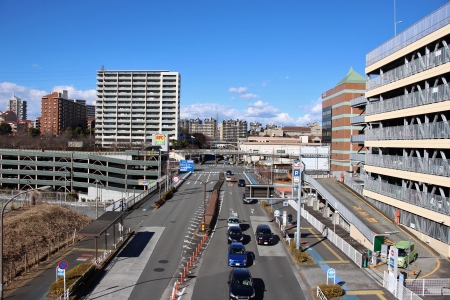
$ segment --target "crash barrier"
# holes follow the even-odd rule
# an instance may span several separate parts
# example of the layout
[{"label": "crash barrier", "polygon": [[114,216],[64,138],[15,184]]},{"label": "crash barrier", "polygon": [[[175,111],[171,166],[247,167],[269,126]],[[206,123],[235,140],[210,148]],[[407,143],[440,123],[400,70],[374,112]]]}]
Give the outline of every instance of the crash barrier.
[{"label": "crash barrier", "polygon": [[419,300],[423,299],[421,298],[415,293],[409,289],[405,286],[403,286],[397,279],[393,279],[395,280],[392,284],[396,285],[392,288],[390,287],[390,283],[389,281],[390,277],[388,272],[384,271],[383,278],[383,287],[384,287],[392,293],[397,299],[404,300]]}]

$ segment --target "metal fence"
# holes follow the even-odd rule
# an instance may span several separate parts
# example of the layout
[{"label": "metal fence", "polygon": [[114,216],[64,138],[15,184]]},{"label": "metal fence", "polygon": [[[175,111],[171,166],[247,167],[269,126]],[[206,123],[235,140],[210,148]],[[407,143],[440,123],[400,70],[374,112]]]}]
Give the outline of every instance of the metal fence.
[{"label": "metal fence", "polygon": [[345,174],[344,177],[344,184],[351,188],[354,191],[360,195],[363,196],[363,192],[364,186],[354,181],[352,177],[348,174]]},{"label": "metal fence", "polygon": [[408,203],[447,215],[450,215],[450,198],[446,197],[442,197],[441,195],[433,194],[410,188],[400,186],[381,181],[368,178],[365,182],[364,189],[380,194]]},{"label": "metal fence", "polygon": [[425,278],[423,279],[409,279],[405,280],[405,287],[411,291],[419,295],[424,296],[450,296],[450,278],[438,278],[434,279],[430,278],[430,279]]},{"label": "metal fence", "polygon": [[[390,283],[390,278],[389,273],[385,271],[383,275],[383,280],[382,285],[394,295],[397,299],[404,300],[419,300],[423,299],[421,298],[416,294],[405,286],[401,285],[397,279],[394,279],[394,281]],[[390,284],[394,284],[395,286],[394,288],[390,288]]]},{"label": "metal fence", "polygon": [[439,86],[424,89],[399,96],[391,98],[385,99],[383,101],[369,102],[366,106],[366,116],[368,116],[383,113],[407,108],[414,107],[418,107],[423,105],[441,102],[449,100],[450,96],[450,90],[448,85],[437,85]]},{"label": "metal fence", "polygon": [[444,48],[440,48],[436,50],[412,60],[400,66],[390,70],[376,77],[370,79],[366,81],[366,87],[367,91],[402,79],[416,74],[423,71],[430,69],[448,62],[450,61],[450,49]]},{"label": "metal fence", "polygon": [[446,139],[450,138],[450,125],[448,121],[444,122],[438,122],[434,123],[418,124],[397,126],[385,127],[381,128],[369,129],[365,130],[365,141],[374,140],[411,140],[434,139]]},{"label": "metal fence", "polygon": [[334,209],[339,211],[340,215],[347,223],[352,224],[369,240],[373,240],[374,234],[372,230],[351,211],[337,199],[331,193],[321,186],[319,182],[317,181],[311,176],[303,172],[302,171],[302,176],[304,181],[309,183],[310,185],[314,187],[321,196],[326,199],[328,204],[334,208]]},{"label": "metal fence", "polygon": [[394,155],[382,155],[367,153],[366,156],[366,165],[374,166],[393,169],[408,171],[416,173],[430,174],[433,175],[449,177],[450,175],[450,167],[448,159],[436,158],[429,158],[413,157]]},{"label": "metal fence", "polygon": [[398,34],[373,50],[366,54],[366,67],[367,67],[405,47],[431,33],[445,26],[449,23],[450,15],[450,3],[446,4],[427,16]]},{"label": "metal fence", "polygon": [[357,266],[361,268],[363,267],[363,263],[362,254],[359,252],[352,246],[343,239],[336,234],[329,228],[328,228],[322,223],[315,218],[311,214],[302,208],[301,213],[302,217],[305,219],[325,237],[342,251],[346,255],[353,261],[354,261]]}]

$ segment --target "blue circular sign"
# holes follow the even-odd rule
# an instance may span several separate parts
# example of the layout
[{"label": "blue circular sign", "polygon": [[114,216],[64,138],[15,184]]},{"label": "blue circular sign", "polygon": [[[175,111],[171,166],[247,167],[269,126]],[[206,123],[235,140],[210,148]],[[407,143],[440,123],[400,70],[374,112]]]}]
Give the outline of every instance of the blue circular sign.
[{"label": "blue circular sign", "polygon": [[68,267],[68,262],[65,260],[61,260],[58,264],[58,268],[64,270]]}]

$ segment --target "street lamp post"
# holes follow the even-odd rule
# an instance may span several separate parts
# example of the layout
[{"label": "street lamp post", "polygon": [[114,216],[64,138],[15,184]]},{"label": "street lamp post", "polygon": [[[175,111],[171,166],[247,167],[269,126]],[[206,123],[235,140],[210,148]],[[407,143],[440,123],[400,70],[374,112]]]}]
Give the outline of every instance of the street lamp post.
[{"label": "street lamp post", "polygon": [[1,212],[1,222],[0,235],[1,239],[0,248],[0,256],[1,254],[0,263],[0,299],[3,299],[3,245],[4,247],[3,229],[4,225],[3,220],[4,212],[8,204],[14,199],[21,195],[32,191],[41,190],[45,190],[50,188],[50,186],[45,186],[43,187],[27,190],[16,195],[12,197],[5,203],[3,205]]},{"label": "street lamp post", "polygon": [[96,219],[98,219],[98,200],[99,196],[98,191],[98,186],[99,180],[95,180],[96,186]]}]

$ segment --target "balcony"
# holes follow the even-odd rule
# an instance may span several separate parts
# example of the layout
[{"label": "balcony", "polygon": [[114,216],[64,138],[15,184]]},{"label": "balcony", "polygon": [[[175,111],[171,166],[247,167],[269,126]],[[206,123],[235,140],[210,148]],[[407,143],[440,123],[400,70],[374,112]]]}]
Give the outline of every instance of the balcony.
[{"label": "balcony", "polygon": [[389,197],[411,204],[444,214],[446,215],[450,215],[450,205],[448,205],[450,198],[435,194],[419,191],[415,189],[403,187],[398,185],[390,184],[389,183],[368,178],[365,182],[364,189]]},{"label": "balcony", "polygon": [[364,134],[361,134],[357,135],[351,135],[350,139],[351,143],[364,144],[365,139],[365,135]]},{"label": "balcony", "polygon": [[351,117],[350,119],[350,123],[353,125],[358,125],[365,124],[365,115],[358,115],[360,116]]},{"label": "balcony", "polygon": [[423,56],[413,60],[407,63],[366,81],[366,87],[367,91],[380,87],[405,78],[449,62],[450,60],[450,49],[441,48]]},{"label": "balcony", "polygon": [[366,55],[366,67],[367,67],[396,52],[411,44],[429,34],[445,26],[449,23],[450,13],[450,4],[446,4],[440,8],[419,21],[383,44],[373,50]]},{"label": "balcony", "polygon": [[449,122],[434,122],[436,123],[431,123],[408,125],[396,126],[372,129],[365,129],[365,140],[410,140],[437,139],[450,139],[450,129]]},{"label": "balcony", "polygon": [[441,176],[446,177],[450,177],[450,173],[449,160],[440,158],[430,159],[432,158],[409,157],[393,155],[366,154],[366,165],[406,171],[410,172],[427,174]]},{"label": "balcony", "polygon": [[364,96],[360,96],[360,97],[353,99],[350,101],[350,105],[353,107],[356,107],[363,106],[367,105],[368,101],[367,100]]},{"label": "balcony", "polygon": [[444,85],[439,85],[436,87],[424,89],[420,91],[413,92],[409,94],[387,99],[383,101],[373,102],[366,106],[366,115],[372,115],[398,110],[430,104],[444,101],[448,101],[450,98],[450,89]]},{"label": "balcony", "polygon": [[361,153],[350,153],[350,160],[355,161],[359,161],[365,163],[366,155],[367,154]]}]

